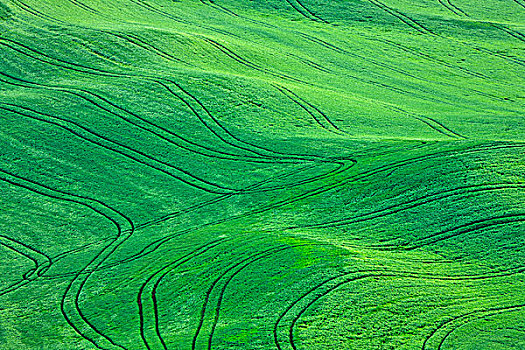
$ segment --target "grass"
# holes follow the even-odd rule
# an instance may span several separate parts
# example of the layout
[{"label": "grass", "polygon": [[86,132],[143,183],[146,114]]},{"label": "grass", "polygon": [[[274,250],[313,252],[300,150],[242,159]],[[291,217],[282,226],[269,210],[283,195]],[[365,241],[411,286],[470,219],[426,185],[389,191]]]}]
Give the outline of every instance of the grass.
[{"label": "grass", "polygon": [[525,166],[524,79],[525,3],[521,0],[488,1],[318,0],[145,0],[0,0],[0,349],[152,349],[339,349],[452,350],[525,349],[524,210]]}]

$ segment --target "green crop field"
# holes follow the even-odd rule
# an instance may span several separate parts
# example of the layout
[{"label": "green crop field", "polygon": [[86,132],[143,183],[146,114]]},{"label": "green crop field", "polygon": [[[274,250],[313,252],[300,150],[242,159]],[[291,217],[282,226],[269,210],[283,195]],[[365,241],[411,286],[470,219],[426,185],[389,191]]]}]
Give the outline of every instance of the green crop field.
[{"label": "green crop field", "polygon": [[170,349],[337,350],[486,350],[525,349],[525,0],[0,0],[0,350],[166,350]]}]

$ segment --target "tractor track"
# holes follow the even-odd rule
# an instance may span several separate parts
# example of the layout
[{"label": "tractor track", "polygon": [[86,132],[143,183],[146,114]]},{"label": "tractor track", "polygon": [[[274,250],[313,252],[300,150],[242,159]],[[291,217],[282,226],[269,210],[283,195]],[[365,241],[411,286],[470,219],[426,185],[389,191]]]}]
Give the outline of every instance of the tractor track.
[{"label": "tractor track", "polygon": [[[525,42],[525,36],[521,33],[504,26],[504,25],[494,23],[490,21],[482,21],[482,23],[487,23],[494,28],[503,32],[515,38],[520,41]],[[457,16],[462,17],[473,18],[469,14],[457,6],[452,4],[450,0],[446,0],[448,4],[445,4],[443,0],[438,0],[442,5],[452,12]]]},{"label": "tractor track", "polygon": [[470,48],[470,49],[496,57],[500,58],[510,63],[525,67],[525,62],[521,59],[511,57],[480,46],[474,46],[467,43],[458,39],[454,39],[451,37],[445,37],[434,32],[422,25],[417,21],[398,11],[385,5],[377,0],[366,0],[388,13],[397,18],[410,27],[416,30],[422,34],[426,34],[462,45]]},{"label": "tractor track", "polygon": [[169,61],[183,64],[194,68],[198,66],[196,66],[187,62],[168,53],[162,50],[147,42],[143,39],[138,36],[133,34],[107,31],[99,31],[101,32],[121,39],[133,45],[141,48],[157,56],[159,56]]},{"label": "tractor track", "polygon": [[[127,257],[127,258],[101,266],[98,270],[110,268],[137,260],[156,251],[159,247],[175,238],[180,237],[186,234],[197,231],[208,226],[212,226],[233,220],[249,217],[252,213],[244,213],[227,218],[223,218],[191,228],[176,232],[149,243],[139,252]],[[142,229],[146,227],[159,224],[173,219],[182,214],[191,212],[203,208],[207,206],[227,199],[233,196],[233,194],[218,196],[216,198],[193,206],[181,211],[167,215],[157,219],[141,224],[135,225],[136,230]],[[259,187],[272,180],[270,178],[253,185],[248,186],[247,190]],[[60,274],[62,275],[46,276],[44,277],[48,279],[55,279],[69,276],[72,274]],[[287,173],[277,177],[287,177],[291,173]],[[324,173],[323,177],[328,176]]]},{"label": "tractor track", "polygon": [[[152,349],[151,343],[147,338],[144,323],[145,323],[143,294],[148,285],[153,281],[153,287],[150,292],[149,298],[152,304],[154,325],[155,333],[161,347],[167,350],[166,343],[161,335],[157,299],[156,292],[163,278],[173,270],[194,258],[197,257],[218,246],[222,243],[226,241],[226,239],[218,239],[200,247],[169,263],[158,270],[154,274],[149,276],[147,280],[140,287],[137,297],[137,304],[139,309],[140,331],[143,342],[148,350]],[[160,348],[158,343],[156,349]],[[160,274],[160,277],[155,277]]]},{"label": "tractor track", "polygon": [[[201,227],[194,229],[190,229],[164,238],[158,241],[151,243],[150,246],[155,245],[159,246],[172,239],[181,235],[206,226],[219,224],[226,221],[234,220],[258,214],[297,202],[303,199],[320,194],[351,182],[356,181],[399,167],[427,160],[429,157],[428,155],[384,166],[358,174],[332,185],[322,186],[316,189],[308,191],[300,195],[257,209],[253,210],[249,212],[231,217],[227,219],[221,219],[208,223]],[[483,146],[479,146],[476,148],[463,150],[464,154],[489,150],[507,149],[510,145],[500,145],[496,144],[491,147]],[[441,156],[456,156],[462,153],[456,150],[446,151],[435,154],[430,159],[438,158]],[[166,217],[149,224],[156,224],[163,221],[172,219],[174,217]],[[377,249],[382,247],[373,246],[368,248]],[[524,145],[514,145],[517,147],[525,147]]]},{"label": "tractor track", "polygon": [[438,36],[438,35],[414,19],[399,11],[395,9],[390,7],[383,3],[377,0],[366,0],[380,9],[386,12],[395,17],[405,24],[418,32],[422,34],[429,34],[433,36]]},{"label": "tractor track", "polygon": [[[382,106],[393,111],[410,117],[424,123],[434,130],[446,136],[454,138],[465,138],[464,136],[452,131],[441,123],[432,118],[424,116],[419,116],[410,112],[408,112],[398,107],[390,105],[385,103],[381,103]],[[192,111],[207,128],[224,142],[228,142],[213,130],[211,128],[209,124],[205,123],[200,114],[189,104],[161,81],[147,77],[149,79],[156,83],[161,85],[173,95],[182,100]],[[116,77],[128,77],[128,75],[117,73],[106,72],[60,60],[54,59],[55,60],[72,65],[78,66],[85,69],[94,70],[98,73]],[[206,114],[210,116],[215,124],[216,124],[230,136],[234,136],[224,128],[194,96],[188,95],[194,100],[205,110]],[[185,93],[188,94],[179,84],[168,80],[170,82],[175,85]],[[23,47],[36,53],[36,51],[17,43]],[[28,54],[9,46],[22,54]],[[385,84],[379,84],[380,87],[385,87]],[[66,68],[77,70],[76,69],[69,67],[63,67]],[[370,81],[365,81],[365,83],[374,83]],[[37,59],[39,59],[31,55],[30,57]],[[90,73],[83,70],[80,72]],[[237,141],[241,141],[234,137]],[[38,52],[38,54],[44,55],[43,54]],[[51,63],[46,61],[45,61],[45,63]],[[47,56],[49,59],[53,59]],[[255,146],[255,147],[259,148],[261,147]]]},{"label": "tractor track", "polygon": [[[477,275],[452,277],[439,275],[429,275],[404,271],[374,270],[369,270],[365,271],[354,271],[341,274],[331,277],[322,282],[317,284],[292,302],[287,307],[279,316],[274,323],[273,330],[274,343],[278,350],[282,350],[279,339],[279,325],[284,318],[298,305],[304,300],[313,295],[310,301],[297,312],[289,324],[287,334],[288,342],[293,349],[297,350],[294,338],[294,329],[296,324],[304,313],[315,303],[327,295],[333,292],[337,289],[349,283],[372,278],[396,278],[419,279],[440,280],[449,281],[472,280],[490,279],[496,277],[505,277],[509,276],[508,274],[495,276]],[[521,273],[525,272],[525,268],[522,267],[517,273]],[[424,346],[421,350],[427,350]],[[325,291],[317,291],[322,290],[326,287]]]},{"label": "tractor track", "polygon": [[8,0],[12,3],[17,7],[28,13],[41,19],[45,21],[48,21],[57,24],[63,25],[67,25],[67,23],[63,21],[43,13],[31,7],[23,2],[19,0]]},{"label": "tractor track", "polygon": [[484,145],[460,150],[454,150],[438,152],[433,154],[412,158],[386,165],[354,175],[349,176],[338,181],[333,184],[324,185],[312,190],[307,191],[295,196],[276,202],[264,207],[255,209],[246,215],[253,215],[263,213],[270,210],[280,208],[296,203],[305,199],[325,193],[334,189],[354,183],[389,170],[400,168],[407,165],[417,164],[426,161],[443,157],[447,157],[470,154],[490,150],[496,150],[517,148],[521,148],[525,147],[525,144],[509,145],[503,145],[495,144],[491,146]]},{"label": "tractor track", "polygon": [[[498,315],[502,313],[509,312],[518,311],[524,308],[525,304],[520,304],[516,305],[499,307],[494,307],[473,311],[457,316],[455,316],[446,321],[441,323],[439,327],[433,330],[425,339],[420,350],[427,350],[431,349],[429,344],[438,333],[444,329],[442,328],[450,327],[451,329],[444,334],[441,338],[436,349],[441,350],[446,339],[458,328],[468,323],[484,317],[489,317],[494,315]],[[453,324],[458,322],[463,322],[455,328]]]},{"label": "tractor track", "polygon": [[407,210],[438,201],[444,200],[454,196],[465,196],[492,191],[512,189],[525,189],[525,184],[521,183],[503,183],[499,184],[487,184],[464,186],[423,196],[398,204],[393,205],[388,207],[352,217],[327,222],[289,227],[285,229],[321,228],[335,227],[359,223],[378,218],[383,218],[386,216],[395,214]]},{"label": "tractor track", "polygon": [[[343,55],[352,57],[361,61],[369,63],[373,65],[425,83],[439,85],[459,89],[457,85],[441,81],[430,80],[427,78],[423,78],[400,68],[351,51],[347,50],[318,38],[302,33],[301,34],[302,37],[311,42]],[[424,53],[387,39],[382,39],[370,36],[367,40],[379,42],[396,48],[406,53],[420,57],[433,63],[455,71],[458,70],[464,74],[470,76],[486,81],[491,80],[488,76],[470,70],[466,68],[448,63]],[[472,92],[477,95],[496,101],[503,102],[507,102],[506,99],[469,87],[461,87],[461,89]],[[494,80],[490,83],[496,83]],[[423,91],[416,87],[417,90]],[[451,98],[456,96],[449,96]],[[426,99],[433,100],[428,98]]]},{"label": "tractor track", "polygon": [[[0,48],[7,59],[6,72],[0,71],[0,94],[9,100],[0,102],[0,109],[7,120],[5,140],[11,139],[22,147],[35,146],[16,137],[16,132],[24,132],[23,124],[14,124],[13,132],[9,129],[14,121],[29,120],[30,129],[71,134],[75,142],[130,163],[130,171],[148,171],[144,175],[145,182],[159,174],[159,182],[166,176],[178,182],[182,191],[195,190],[199,197],[183,202],[187,198],[174,192],[172,201],[139,209],[134,202],[129,216],[97,199],[96,194],[79,195],[49,187],[44,182],[66,189],[67,181],[74,181],[65,174],[66,185],[56,178],[37,163],[33,174],[47,180],[33,180],[0,169],[0,181],[41,196],[90,210],[112,225],[102,226],[99,242],[86,239],[80,247],[76,244],[60,249],[57,255],[49,256],[29,245],[0,234],[0,244],[33,262],[33,266],[21,258],[23,279],[0,290],[0,298],[22,288],[29,290],[36,279],[52,287],[55,280],[59,289],[60,312],[69,326],[77,346],[84,346],[74,332],[100,350],[145,348],[149,350],[169,349],[184,331],[187,348],[191,337],[193,350],[233,343],[223,338],[222,327],[246,330],[244,326],[226,324],[229,309],[237,299],[227,300],[234,287],[243,287],[247,280],[253,284],[256,280],[247,279],[267,265],[252,267],[268,259],[289,263],[287,253],[300,246],[328,245],[349,250],[326,255],[330,268],[304,257],[306,276],[291,269],[294,279],[286,280],[289,288],[277,291],[270,317],[276,317],[272,330],[257,328],[259,338],[264,330],[279,350],[300,347],[296,338],[302,326],[301,318],[318,303],[329,306],[327,298],[333,292],[340,298],[340,291],[350,283],[364,283],[358,287],[376,289],[369,281],[407,279],[401,283],[412,289],[426,284],[416,281],[435,280],[437,286],[465,285],[465,290],[477,284],[463,284],[458,281],[490,281],[496,278],[509,278],[508,280],[494,280],[494,287],[521,280],[525,268],[513,260],[506,265],[484,260],[468,262],[451,257],[453,265],[439,265],[437,269],[411,262],[406,266],[405,255],[430,262],[448,256],[440,252],[441,246],[509,227],[511,233],[525,221],[525,213],[513,213],[503,207],[491,212],[489,217],[467,216],[466,219],[409,236],[401,243],[399,238],[370,240],[367,246],[358,241],[359,253],[354,252],[353,247],[329,242],[316,237],[308,244],[282,243],[303,232],[282,232],[288,230],[322,228],[325,229],[368,221],[451,199],[451,205],[468,197],[474,201],[481,195],[492,193],[514,194],[525,188],[524,182],[513,183],[504,171],[485,180],[490,183],[467,185],[467,175],[478,176],[477,169],[486,163],[477,160],[491,160],[492,152],[496,161],[516,160],[515,154],[525,147],[525,142],[473,140],[494,137],[469,133],[469,124],[482,113],[514,121],[522,113],[517,109],[522,106],[515,78],[509,78],[509,85],[514,86],[506,91],[502,70],[508,66],[510,75],[518,71],[512,65],[525,66],[525,61],[497,49],[499,44],[485,45],[487,42],[441,36],[440,29],[415,11],[392,8],[386,0],[364,0],[365,7],[378,8],[388,16],[371,9],[387,20],[392,33],[404,31],[413,35],[399,37],[400,45],[381,35],[368,39],[367,45],[376,45],[378,57],[365,44],[352,47],[352,40],[359,40],[349,27],[352,40],[334,41],[343,45],[342,48],[317,37],[336,38],[345,33],[307,7],[302,0],[287,0],[279,4],[287,12],[283,15],[266,12],[268,24],[242,15],[251,13],[252,7],[232,7],[233,11],[216,3],[221,0],[200,0],[200,2],[129,0],[121,21],[94,23],[103,30],[65,23],[75,10],[80,24],[110,14],[84,0],[64,0],[56,8],[50,3],[36,9],[19,0],[8,0],[16,6],[18,19],[1,28],[13,29],[13,41],[0,35]],[[378,198],[387,197],[388,202],[373,202],[373,207],[350,211],[354,215],[336,220],[328,217],[321,222],[282,227],[282,220],[295,224],[294,208],[316,210],[316,205],[325,205],[324,196],[335,198],[346,193],[337,189],[350,188],[361,196],[361,182],[373,184],[391,180],[389,176],[398,169],[416,170],[428,166],[432,169],[445,170],[449,158],[464,165],[466,179],[424,188],[424,191],[393,196],[384,191]],[[229,114],[239,112],[226,110],[232,100],[239,101],[257,88],[264,89],[254,93],[258,98],[274,88],[273,97],[302,114],[308,125],[320,127],[309,129],[311,135],[323,135],[310,144],[307,133],[301,133],[295,149],[294,139],[277,134],[281,128],[270,129],[276,133],[275,140],[259,137],[266,129],[255,125],[243,129],[244,121],[237,123]],[[449,316],[436,312],[429,321],[410,334],[423,342],[421,350],[442,349],[455,330],[481,318],[524,309],[523,299],[512,300],[516,293],[502,300],[489,298]],[[316,106],[334,97],[334,105],[343,104],[343,98],[385,115],[381,116],[387,127],[404,124],[401,132],[386,143],[374,140],[367,143],[355,136],[348,123],[341,128],[330,119],[331,110],[327,104],[326,112]],[[221,262],[208,269],[196,287],[188,289],[190,298],[198,296],[196,312],[187,318],[198,322],[180,333],[179,320],[169,318],[172,305],[180,299],[169,299],[177,282],[177,273],[188,273],[193,266],[204,269],[216,258]],[[125,276],[137,286],[131,291],[130,304],[139,312],[128,315],[133,321],[133,340],[126,340],[123,325],[105,325],[112,313],[115,316],[124,311],[117,307],[125,305],[109,302],[103,311],[95,296],[100,280],[120,289],[119,283],[126,284]],[[461,66],[460,60],[434,57],[401,41],[414,44],[409,37],[438,42],[427,51],[438,55],[438,45],[447,45],[468,58],[461,58],[467,67],[475,67],[468,59],[477,58],[482,63],[495,62],[486,72],[495,72],[495,79]],[[278,37],[278,33],[239,22],[239,28],[247,37],[227,32],[239,19],[279,29],[271,24],[278,19],[285,21],[282,45],[268,50],[260,57],[256,50],[265,51],[264,40]],[[398,152],[381,159],[380,154],[391,154],[414,144],[403,141],[406,125],[418,129],[438,146],[416,152]],[[483,22],[491,34],[516,45],[514,41],[525,42],[525,37],[510,24]],[[414,69],[395,66],[395,56],[388,59],[386,50],[398,51],[396,57],[417,56],[419,62],[414,64]],[[221,170],[212,170],[217,176],[192,171],[190,161],[208,161]],[[454,4],[453,0],[437,0],[447,10],[465,20],[470,15]],[[48,33],[62,35],[78,51],[70,56]],[[190,120],[188,127],[179,131],[172,122],[163,124],[169,113],[175,110],[173,122]],[[234,174],[241,174],[239,178],[221,172],[231,165],[243,162]],[[117,200],[119,207],[132,200],[133,192],[126,192]],[[312,57],[326,53],[323,47],[338,54],[317,62]],[[260,116],[265,123],[279,109],[271,107]],[[238,320],[249,321],[247,317],[260,306],[255,302]],[[70,40],[93,40],[87,51]],[[151,110],[140,109],[147,90],[155,99],[144,105]],[[281,53],[289,51],[305,55],[286,54],[290,61],[274,65],[272,59],[277,61],[286,57]],[[249,110],[249,117],[264,110],[235,105],[242,111]],[[13,152],[13,165],[16,168],[27,163],[18,163],[18,148]],[[138,230],[166,223],[157,230],[143,230],[142,234],[133,236]],[[445,108],[441,117],[440,112],[422,108],[431,105]],[[89,182],[81,181],[79,192],[89,191]],[[130,97],[133,91],[139,94],[127,104],[118,100]],[[218,61],[215,73],[208,75],[207,67]],[[155,36],[169,33],[165,45]],[[466,112],[467,116],[457,123],[452,117]],[[254,171],[255,177],[242,177],[242,171]],[[220,93],[234,93],[225,100],[220,100]],[[237,94],[233,90],[247,86],[247,92]],[[345,60],[345,65],[334,64],[330,59]],[[318,102],[311,97],[318,93],[325,94]],[[362,160],[348,150],[364,153]],[[183,13],[183,4],[196,13]],[[326,145],[343,156],[320,148]],[[369,151],[377,141],[378,154]],[[311,28],[314,36],[299,32]],[[133,222],[136,216],[144,220],[140,225]],[[328,80],[328,85],[317,85],[318,80]],[[500,231],[485,241],[500,238]],[[301,242],[310,241],[307,230]],[[367,256],[375,252],[386,259]],[[511,0],[525,9],[522,0]],[[126,62],[126,53],[137,56]],[[354,268],[346,263],[361,260]],[[33,28],[19,25],[33,21]],[[81,119],[90,112],[95,118]],[[444,78],[431,77],[439,71]],[[484,202],[473,209],[485,209]],[[162,112],[150,118],[157,108]],[[449,306],[447,300],[437,308]],[[288,6],[302,16],[299,19]],[[308,90],[312,96],[301,97]],[[447,179],[456,172],[446,172]],[[509,141],[516,136],[511,130]],[[138,271],[136,277],[127,271]],[[321,203],[313,199],[323,196]],[[462,299],[452,301],[459,306]],[[86,108],[77,114],[71,111]],[[143,144],[136,141],[145,136]],[[125,289],[117,295],[127,295]],[[57,170],[69,169],[60,165]],[[258,289],[248,296],[256,296]],[[378,122],[371,117],[370,124]],[[466,79],[456,83],[458,77]]]},{"label": "tractor track", "polygon": [[417,249],[453,238],[462,235],[478,231],[483,229],[510,224],[525,222],[525,214],[519,213],[517,214],[508,214],[472,221],[452,228],[446,229],[441,231],[405,244],[400,243],[394,244],[384,244],[386,243],[364,246],[360,247],[371,249],[387,251],[409,251]]},{"label": "tractor track", "polygon": [[449,229],[437,233],[418,240],[418,243],[413,244],[406,247],[400,248],[406,251],[417,249],[462,235],[492,227],[516,223],[520,223],[525,221],[525,214],[506,214],[508,215],[503,215],[486,219],[481,219]]},{"label": "tractor track", "polygon": [[224,295],[229,284],[236,276],[246,268],[255,263],[259,261],[267,258],[275,254],[280,253],[286,250],[295,248],[299,246],[304,246],[308,244],[304,244],[302,245],[293,245],[281,248],[276,248],[273,250],[265,252],[261,252],[256,255],[251,257],[252,259],[244,264],[244,265],[231,274],[229,278],[225,282],[219,294],[217,303],[215,309],[215,314],[208,338],[208,350],[212,350],[213,339],[220,315],[221,306],[224,298]]},{"label": "tractor track", "polygon": [[[146,79],[161,86],[172,95],[183,102],[201,122],[204,126],[218,138],[225,143],[235,148],[247,151],[264,158],[272,158],[288,159],[304,161],[312,161],[317,159],[323,161],[327,161],[326,159],[308,155],[284,154],[259,146],[241,140],[226,129],[196,97],[185,89],[178,83],[168,78],[163,78],[164,82],[154,77],[129,74],[115,73],[92,68],[50,57],[27,47],[17,43],[19,45],[25,48],[48,58],[49,59],[58,61],[62,64],[54,64],[48,61],[40,59],[16,49],[16,51],[35,59],[63,68],[69,69],[83,73],[99,75],[116,78],[137,78]],[[78,91],[95,97],[101,100],[115,108],[133,116],[138,119],[151,125],[156,126],[152,123],[122,108],[102,97],[90,91],[84,89],[72,88],[68,89],[60,86],[46,86],[48,88],[76,95],[81,98],[114,115],[114,113],[96,104],[75,92],[69,90]],[[167,84],[171,84],[175,86],[197,104],[198,108],[202,109],[205,113],[200,113],[187,101],[170,88]],[[25,83],[34,85],[45,86],[41,84],[33,83],[0,72],[0,75]],[[232,143],[240,143],[258,149],[258,151],[238,145]],[[201,114],[207,115],[210,119],[212,123],[205,121]],[[220,131],[213,129],[211,125],[216,124]],[[170,133],[171,136],[178,136],[162,128],[162,131]],[[260,154],[260,150],[270,154]],[[64,66],[63,64],[72,65],[74,67]],[[220,136],[221,129],[225,136]],[[233,139],[233,141],[226,140],[226,137]]]},{"label": "tractor track", "polygon": [[[220,313],[220,309],[224,296],[225,291],[228,285],[234,277],[251,264],[272,255],[302,245],[292,246],[275,246],[262,251],[260,251],[235,263],[222,272],[213,282],[208,289],[206,293],[203,305],[201,309],[201,316],[194,335],[192,343],[192,349],[197,349],[197,342],[206,318],[206,314],[211,297],[211,295],[221,280],[225,280],[223,286],[218,293],[216,304],[214,308],[213,318],[207,342],[208,349],[211,349],[214,334],[218,321]],[[226,278],[226,276],[231,272],[230,276]]]},{"label": "tractor track", "polygon": [[200,0],[201,3],[207,6],[211,7],[224,13],[231,16],[235,17],[239,17],[240,16],[236,13],[224,7],[219,5],[213,0]]},{"label": "tractor track", "polygon": [[329,22],[325,20],[321,17],[320,16],[315,14],[310,10],[303,4],[298,0],[286,0],[287,3],[297,12],[302,16],[307,19],[313,21],[322,23],[327,24],[329,24]]},{"label": "tractor track", "polygon": [[[81,310],[79,303],[79,297],[82,290],[89,278],[93,272],[88,273],[82,276],[82,272],[87,269],[92,265],[100,266],[125,240],[131,236],[134,230],[133,222],[123,214],[115,209],[96,199],[72,194],[64,191],[57,190],[29,179],[22,177],[0,169],[1,176],[0,180],[29,191],[38,194],[54,199],[77,204],[85,207],[104,217],[114,225],[117,231],[116,237],[108,244],[75,275],[62,295],[60,306],[61,312],[65,320],[80,336],[93,344],[100,349],[104,349],[104,346],[125,349],[109,337],[103,333],[88,320]],[[74,294],[72,303],[80,320],[72,320],[73,315],[66,310],[67,304],[72,302],[67,300],[70,294]],[[81,322],[89,327],[91,335],[85,335],[86,331],[80,329],[75,322]],[[100,345],[101,342],[108,345]],[[81,276],[83,277],[78,281]]]},{"label": "tractor track", "polygon": [[[163,132],[175,137],[184,142],[206,150],[220,153],[220,151],[216,151],[197,144],[151,122],[113,103],[99,95],[85,89],[71,88],[66,88],[59,86],[52,86],[29,82],[0,72],[0,75],[28,84],[36,85],[47,89],[56,90],[75,95],[85,100],[99,108],[122,119],[124,118],[103,107],[95,102],[84,96],[79,95],[78,92],[90,95],[98,99],[127,114],[132,116],[149,125]],[[172,95],[186,104],[193,114],[196,115],[206,128],[222,141],[235,148],[239,148],[226,140],[215,131],[189,103],[178,95],[168,86],[164,82],[148,77],[106,72],[94,68],[90,68],[59,60],[60,62],[81,67],[82,70],[61,65],[56,66],[70,69],[84,73],[99,75],[117,78],[146,78],[158,84],[165,89]],[[258,154],[252,150],[243,149],[263,158],[269,158],[266,156]],[[212,116],[212,119],[215,123],[219,122]],[[153,132],[150,129],[141,128],[149,132]],[[232,156],[232,154],[222,152],[223,154]],[[33,56],[28,57],[40,60]],[[92,72],[84,70],[85,69],[93,70]],[[224,130],[228,133],[224,127],[220,127]],[[160,137],[158,132],[154,134]],[[238,157],[242,157],[242,155],[234,155]],[[51,63],[44,60],[44,63]],[[168,83],[175,83],[169,80]],[[124,120],[129,122],[127,118]],[[193,100],[196,97],[192,96]]]},{"label": "tractor track", "polygon": [[146,9],[146,10],[157,14],[168,19],[182,24],[187,25],[195,26],[200,28],[209,30],[227,36],[238,37],[236,34],[216,28],[195,23],[169,13],[165,11],[159,9],[143,1],[137,0],[129,0],[134,3],[140,7]]},{"label": "tractor track", "polygon": [[444,8],[458,16],[463,16],[461,15],[469,16],[459,8],[452,4],[450,0],[438,0],[438,1]]},{"label": "tractor track", "polygon": [[80,1],[76,0],[67,0],[75,6],[88,12],[92,14],[100,15],[101,13],[101,12],[87,5]]},{"label": "tractor track", "polygon": [[206,42],[233,60],[247,67],[252,69],[281,79],[312,86],[313,84],[303,80],[281,73],[276,72],[267,68],[265,68],[242,57],[238,55],[234,52],[222,44],[212,39],[203,36],[199,36],[202,40]]},{"label": "tractor track", "polygon": [[35,266],[23,275],[23,280],[30,280],[34,278],[42,276],[51,266],[54,262],[51,257],[40,250],[34,248],[28,244],[4,235],[0,235],[0,245],[2,245],[18,254],[23,256],[32,261]]},{"label": "tractor track", "polygon": [[[0,72],[1,75],[26,85],[22,85],[10,82],[6,80],[0,80],[5,83],[26,88],[39,88],[48,90],[61,92],[75,96],[93,105],[99,109],[112,115],[126,122],[155,136],[164,141],[191,152],[216,159],[233,160],[238,160],[253,163],[264,163],[269,164],[286,163],[287,159],[283,158],[277,159],[262,155],[250,156],[230,153],[209,148],[182,137],[171,131],[145,119],[134,113],[119,106],[100,95],[84,89],[71,88],[67,88],[59,86],[45,85],[24,80]],[[125,114],[137,119],[141,122],[157,130],[152,130],[146,127],[140,125],[130,119],[103,106],[98,102],[84,95],[91,96],[115,109]],[[205,122],[195,109],[191,109],[192,113],[197,114],[201,122],[205,123],[208,129],[218,136],[216,132]],[[161,85],[168,89],[173,95],[174,93],[166,84]],[[181,143],[174,141],[172,137],[178,139]],[[303,158],[302,160],[308,161]]]},{"label": "tractor track", "polygon": [[[307,102],[292,91],[285,87],[277,84],[271,84],[284,95],[304,110],[313,117],[317,124],[322,128],[332,133],[340,134],[344,132],[328,118],[328,116],[312,104]],[[317,112],[318,116],[312,111]],[[324,119],[324,123],[320,121]]]},{"label": "tractor track", "polygon": [[[35,111],[28,108],[15,106],[39,115],[67,123],[63,126],[62,123],[52,121],[8,108],[0,106],[3,110],[38,121],[46,123],[63,129],[81,139],[104,149],[118,154],[132,160],[137,163],[163,173],[190,186],[209,193],[216,194],[224,194],[232,192],[238,192],[234,189],[228,188],[221,186],[200,178],[180,168],[165,162],[157,160],[143,152],[109,139],[90,130],[66,119]],[[170,170],[162,169],[162,165],[177,171],[184,175],[186,175],[196,181],[203,184],[197,184],[190,180],[184,178],[179,175],[175,175]],[[85,133],[95,136],[96,140],[82,134]],[[145,158],[153,162],[153,164],[148,164],[148,161],[140,158]],[[16,105],[8,104],[2,104],[12,107]],[[102,144],[109,142],[110,146]],[[204,187],[204,185],[210,186],[211,188]],[[158,162],[160,165],[153,165]],[[119,150],[121,148],[127,151]]]},{"label": "tractor track", "polygon": [[525,8],[525,4],[521,2],[524,0],[513,0],[515,3],[524,8]]}]

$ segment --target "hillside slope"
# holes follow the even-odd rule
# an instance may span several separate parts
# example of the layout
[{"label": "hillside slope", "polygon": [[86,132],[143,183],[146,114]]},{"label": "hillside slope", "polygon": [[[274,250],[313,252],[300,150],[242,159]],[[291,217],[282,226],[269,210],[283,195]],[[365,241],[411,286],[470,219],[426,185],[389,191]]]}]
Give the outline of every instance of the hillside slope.
[{"label": "hillside slope", "polygon": [[333,0],[0,0],[0,349],[155,349],[323,349],[468,350],[525,349],[525,117],[525,0]]}]

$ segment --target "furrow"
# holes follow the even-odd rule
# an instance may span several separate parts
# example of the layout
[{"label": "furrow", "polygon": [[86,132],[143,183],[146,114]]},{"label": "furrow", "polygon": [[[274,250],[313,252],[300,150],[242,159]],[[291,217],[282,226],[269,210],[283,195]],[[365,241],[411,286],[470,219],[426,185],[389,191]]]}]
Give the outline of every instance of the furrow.
[{"label": "furrow", "polygon": [[[111,255],[134,231],[134,226],[132,221],[122,213],[98,200],[87,197],[76,195],[63,191],[57,190],[29,179],[13,174],[4,170],[0,170],[1,175],[0,180],[4,181],[14,186],[25,189],[31,192],[51,198],[83,206],[108,219],[115,227],[117,231],[116,237],[93,257],[73,278],[64,292],[61,301],[61,312],[66,321],[79,335],[93,344],[100,349],[126,349],[119,345],[112,339],[103,333],[86,318],[81,309],[79,303],[79,296],[85,284],[91,275],[91,273],[81,276],[83,271],[94,265],[97,267]],[[68,309],[72,302],[77,315],[73,315]],[[80,319],[72,320],[77,317]]]},{"label": "furrow", "polygon": [[[35,111],[31,109],[10,104],[3,104],[4,106],[17,107],[40,116],[38,117],[22,112],[13,109],[0,106],[3,110],[57,127],[63,129],[81,139],[102,148],[121,155],[135,162],[163,173],[192,187],[209,193],[218,194],[223,194],[237,191],[237,190],[218,185],[194,175],[183,169],[165,162],[156,159],[139,150],[134,149],[121,143],[111,140],[87,128],[66,119]],[[166,167],[175,170],[178,175],[173,174],[171,170],[167,170],[162,167]],[[153,164],[149,164],[150,160]],[[185,178],[186,176],[190,179]]]}]

